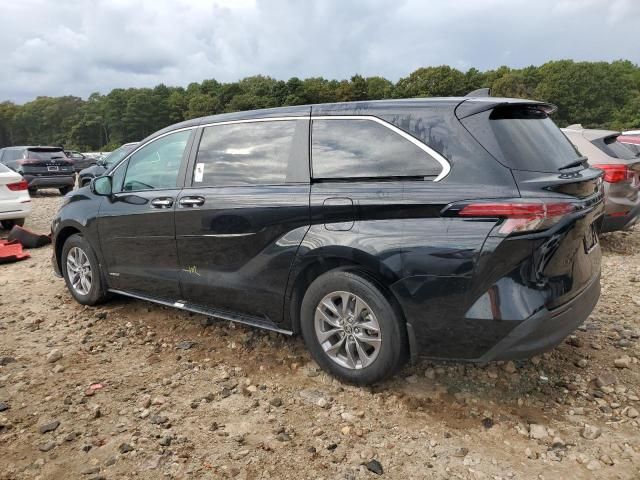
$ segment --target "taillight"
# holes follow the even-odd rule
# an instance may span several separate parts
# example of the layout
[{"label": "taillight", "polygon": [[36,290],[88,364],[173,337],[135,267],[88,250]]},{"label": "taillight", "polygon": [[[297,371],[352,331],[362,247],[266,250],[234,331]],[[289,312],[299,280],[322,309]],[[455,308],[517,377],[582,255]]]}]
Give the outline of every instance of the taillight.
[{"label": "taillight", "polygon": [[611,183],[618,183],[627,180],[631,180],[633,177],[633,171],[629,169],[627,165],[623,164],[598,164],[592,166],[599,169],[604,170],[604,181]]},{"label": "taillight", "polygon": [[38,160],[34,159],[21,159],[16,161],[16,163],[20,165],[28,165],[38,163]]},{"label": "taillight", "polygon": [[7,184],[7,188],[12,191],[18,191],[27,190],[28,188],[28,184],[26,180],[20,180],[22,181]]},{"label": "taillight", "polygon": [[544,202],[536,203],[514,202],[492,203],[473,203],[464,205],[457,213],[458,216],[466,217],[503,218],[504,222],[500,226],[499,232],[506,235],[519,232],[528,232],[546,229],[557,223],[562,217],[575,211],[576,207],[570,203],[548,203]]}]

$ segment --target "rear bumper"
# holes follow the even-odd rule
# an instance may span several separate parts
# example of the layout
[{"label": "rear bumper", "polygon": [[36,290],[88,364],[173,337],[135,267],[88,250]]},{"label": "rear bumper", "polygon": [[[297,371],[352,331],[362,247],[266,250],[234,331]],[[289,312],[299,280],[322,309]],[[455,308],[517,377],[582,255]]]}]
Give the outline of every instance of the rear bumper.
[{"label": "rear bumper", "polygon": [[522,322],[505,337],[483,355],[475,361],[484,362],[496,360],[505,360],[527,358],[551,349],[557,345],[587,319],[596,305],[600,295],[600,275],[598,275],[580,294],[565,304],[552,310],[543,309]]},{"label": "rear bumper", "polygon": [[26,218],[30,214],[31,210],[31,202],[29,198],[25,200],[0,200],[0,220],[10,220]]},{"label": "rear bumper", "polygon": [[62,176],[64,175],[56,176],[34,176],[26,174],[22,176],[28,183],[29,189],[38,188],[58,188],[75,185],[75,176]]}]

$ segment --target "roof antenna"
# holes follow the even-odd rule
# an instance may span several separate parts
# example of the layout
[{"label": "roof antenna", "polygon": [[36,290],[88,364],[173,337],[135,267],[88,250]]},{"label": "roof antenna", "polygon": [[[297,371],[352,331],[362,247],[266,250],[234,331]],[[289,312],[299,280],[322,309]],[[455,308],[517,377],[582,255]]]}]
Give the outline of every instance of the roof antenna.
[{"label": "roof antenna", "polygon": [[469,92],[469,93],[464,96],[466,97],[490,97],[491,95],[491,89],[489,88],[482,88]]}]

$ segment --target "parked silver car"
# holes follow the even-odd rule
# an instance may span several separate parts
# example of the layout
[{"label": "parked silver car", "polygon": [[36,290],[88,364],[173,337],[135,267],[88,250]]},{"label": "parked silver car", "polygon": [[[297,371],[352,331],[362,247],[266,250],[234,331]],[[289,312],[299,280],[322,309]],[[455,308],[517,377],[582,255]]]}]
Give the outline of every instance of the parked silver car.
[{"label": "parked silver car", "polygon": [[621,132],[608,130],[586,129],[579,124],[570,126],[562,130],[580,152],[587,157],[590,165],[604,170],[605,208],[605,214],[601,231],[606,232],[627,229],[636,224],[640,217],[640,160],[633,151],[616,139]]}]

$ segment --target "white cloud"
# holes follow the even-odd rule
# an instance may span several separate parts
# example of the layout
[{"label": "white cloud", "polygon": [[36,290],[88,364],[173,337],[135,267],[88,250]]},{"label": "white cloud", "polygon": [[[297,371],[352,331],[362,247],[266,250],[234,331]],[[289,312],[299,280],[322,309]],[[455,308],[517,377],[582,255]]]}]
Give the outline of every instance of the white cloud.
[{"label": "white cloud", "polygon": [[640,52],[632,38],[640,22],[640,3],[636,0],[491,0],[433,1],[331,0],[304,1],[294,0],[145,0],[141,1],[125,0],[23,0],[0,4],[0,99],[26,101],[38,95],[87,95],[95,90],[105,93],[116,87],[167,85],[184,85],[210,77],[227,82],[258,73],[280,78],[318,76],[342,79],[357,73],[386,76],[394,81],[421,66],[448,64],[464,70],[473,66],[484,70],[506,64],[516,67],[562,58],[581,60],[610,60],[625,58],[640,63]]}]

